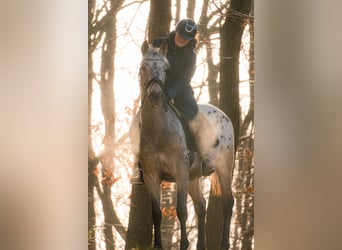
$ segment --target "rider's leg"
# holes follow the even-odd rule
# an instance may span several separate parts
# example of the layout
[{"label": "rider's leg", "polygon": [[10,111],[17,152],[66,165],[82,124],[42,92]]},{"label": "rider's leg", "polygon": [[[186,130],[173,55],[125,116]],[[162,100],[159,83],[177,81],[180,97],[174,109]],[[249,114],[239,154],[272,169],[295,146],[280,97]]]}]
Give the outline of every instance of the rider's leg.
[{"label": "rider's leg", "polygon": [[210,123],[204,115],[199,111],[198,106],[194,97],[192,93],[185,94],[182,95],[175,98],[175,104],[182,114],[187,121],[188,127],[195,141],[197,150],[198,150],[203,161],[202,163],[203,175],[210,175],[216,169],[209,162],[207,158],[210,152],[211,148],[215,147],[217,142],[217,136]]}]

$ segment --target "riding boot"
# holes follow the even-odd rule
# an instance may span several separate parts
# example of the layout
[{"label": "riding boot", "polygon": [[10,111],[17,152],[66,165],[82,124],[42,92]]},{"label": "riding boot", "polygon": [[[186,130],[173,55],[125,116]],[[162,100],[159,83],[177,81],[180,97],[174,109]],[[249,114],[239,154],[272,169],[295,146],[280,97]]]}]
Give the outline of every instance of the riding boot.
[{"label": "riding boot", "polygon": [[195,140],[196,145],[202,159],[202,172],[203,176],[208,176],[215,171],[215,166],[211,165],[208,159],[209,154],[211,149],[217,146],[218,143],[217,136],[210,123],[206,117],[199,111],[194,118],[189,121],[189,128]]},{"label": "riding boot", "polygon": [[131,179],[130,180],[131,184],[135,184],[140,185],[144,184],[143,173],[143,172],[140,162],[136,163],[133,169],[133,175]]}]

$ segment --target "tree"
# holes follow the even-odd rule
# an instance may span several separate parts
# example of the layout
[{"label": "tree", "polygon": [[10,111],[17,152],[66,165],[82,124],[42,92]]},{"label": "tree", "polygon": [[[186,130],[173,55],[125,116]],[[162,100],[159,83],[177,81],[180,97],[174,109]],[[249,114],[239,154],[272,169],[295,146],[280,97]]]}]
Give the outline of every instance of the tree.
[{"label": "tree", "polygon": [[[220,30],[220,66],[219,64],[220,71],[219,94],[219,102],[220,108],[231,118],[234,128],[235,142],[235,150],[237,149],[239,140],[240,122],[239,72],[239,64],[241,44],[242,34],[245,26],[248,19],[252,1],[248,0],[237,1],[239,0],[232,0],[228,9],[224,23]],[[215,230],[215,228],[221,228],[221,207],[222,199],[211,190],[209,200],[207,215],[207,240],[209,249],[219,249],[221,239],[216,235],[222,235],[220,231]],[[212,100],[215,100],[216,96],[215,90],[211,89],[209,85],[209,91]],[[231,202],[233,202],[233,196],[231,196]]]},{"label": "tree", "polygon": [[[95,10],[96,1],[89,0],[88,5],[89,22],[88,25],[89,32],[88,47],[89,70],[88,83],[88,91],[89,103],[91,100],[92,86],[92,82],[94,78],[92,57],[95,50],[103,35],[104,39],[101,49],[101,61],[100,78],[99,82],[101,90],[101,105],[105,123],[105,134],[103,139],[104,149],[99,159],[102,167],[102,191],[99,185],[97,178],[94,173],[94,154],[91,145],[91,139],[88,139],[89,155],[88,165],[89,179],[88,193],[89,193],[89,208],[90,226],[93,225],[94,207],[90,203],[94,200],[93,191],[95,185],[102,202],[104,215],[105,219],[104,232],[107,250],[114,250],[113,225],[118,224],[118,219],[115,213],[111,197],[111,187],[114,182],[113,170],[114,166],[113,158],[114,154],[115,123],[114,80],[114,59],[116,43],[116,20],[115,16],[119,8],[123,4],[123,0],[117,1],[111,0],[108,4],[104,4],[103,8],[108,10],[101,19],[98,19],[99,15],[103,10]],[[94,244],[90,243],[88,249],[94,249]],[[91,103],[88,108],[91,118]],[[94,236],[94,232],[90,230],[90,237]],[[88,134],[91,135],[91,129],[88,127]],[[88,124],[90,127],[90,120]]]},{"label": "tree", "polygon": [[[236,210],[236,214],[234,219],[236,222],[235,232],[234,233],[238,240],[235,241],[236,246],[240,245],[242,250],[249,250],[253,249],[254,225],[254,163],[253,159],[254,153],[254,81],[254,18],[253,20],[254,12],[254,1],[252,0],[251,11],[251,17],[248,23],[250,39],[249,60],[249,70],[250,100],[249,109],[241,127],[240,138],[240,143],[237,155],[238,155],[239,163],[236,170],[237,176],[237,181],[235,182]],[[241,232],[239,236],[238,230]]]},{"label": "tree", "polygon": [[246,24],[246,20],[248,20],[251,7],[251,0],[232,0],[226,16],[226,19],[220,32],[221,37],[220,56],[221,60],[220,69],[220,91],[219,106],[231,119],[234,127],[235,145],[238,145],[238,141],[240,128],[240,110],[239,87],[239,56],[243,31]]},{"label": "tree", "polygon": [[[219,86],[217,78],[219,71],[219,65],[214,63],[213,44],[211,37],[213,34],[217,34],[219,30],[216,26],[222,18],[221,14],[217,15],[225,8],[225,5],[220,6],[216,11],[212,13],[208,13],[209,0],[204,0],[203,2],[200,19],[199,18],[198,27],[200,36],[198,48],[204,46],[206,50],[206,61],[208,68],[208,74],[207,78],[210,103],[216,106],[220,105],[218,102]],[[215,23],[209,27],[209,22]],[[214,18],[218,18],[215,21]]]},{"label": "tree", "polygon": [[187,14],[187,18],[193,19],[194,21],[194,11],[195,13],[196,0],[188,0],[187,3],[188,1],[186,12]]},{"label": "tree", "polygon": [[171,18],[171,0],[162,0],[164,1],[156,0],[151,0],[150,3],[150,8],[148,22],[148,40],[151,44],[157,37],[165,37],[169,34]]},{"label": "tree", "polygon": [[[93,70],[93,65],[92,54],[96,46],[92,45],[91,31],[88,34],[88,250],[96,250],[95,233],[95,226],[96,220],[94,202],[94,189],[96,181],[95,170],[98,161],[95,155],[92,144],[91,129],[92,98],[93,78],[94,73]],[[94,17],[95,9],[95,0],[88,0],[88,28],[90,28]]]},{"label": "tree", "polygon": [[[144,185],[132,185],[131,202],[126,242],[125,249],[128,250],[135,247],[147,247],[151,245],[152,241],[152,218],[151,211],[152,211],[150,198]],[[154,41],[154,38],[166,36],[169,34],[171,18],[171,0],[160,1],[158,0],[150,0],[150,8],[148,22],[148,39],[150,43]],[[165,237],[163,240],[166,240],[165,247],[168,242]]]}]

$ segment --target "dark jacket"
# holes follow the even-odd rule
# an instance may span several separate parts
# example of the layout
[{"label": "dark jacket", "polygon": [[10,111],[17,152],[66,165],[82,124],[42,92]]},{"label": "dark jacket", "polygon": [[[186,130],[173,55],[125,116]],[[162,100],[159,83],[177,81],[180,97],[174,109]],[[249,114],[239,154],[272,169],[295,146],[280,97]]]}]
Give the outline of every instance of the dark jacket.
[{"label": "dark jacket", "polygon": [[163,41],[167,41],[168,47],[167,58],[170,64],[170,71],[168,72],[165,85],[166,85],[166,93],[170,99],[174,99],[175,104],[180,110],[183,113],[189,118],[193,118],[198,112],[198,107],[195,99],[193,90],[190,84],[190,81],[195,71],[196,63],[196,55],[193,50],[196,45],[196,41],[190,41],[186,46],[182,47],[177,47],[174,41],[175,36],[175,32],[173,30],[168,37],[157,38],[152,45],[159,48]]}]

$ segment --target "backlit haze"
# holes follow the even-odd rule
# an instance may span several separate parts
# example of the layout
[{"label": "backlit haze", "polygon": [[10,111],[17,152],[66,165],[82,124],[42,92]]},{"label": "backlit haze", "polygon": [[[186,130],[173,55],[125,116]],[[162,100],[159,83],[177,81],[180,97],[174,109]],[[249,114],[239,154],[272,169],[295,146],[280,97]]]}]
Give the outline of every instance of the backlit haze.
[{"label": "backlit haze", "polygon": [[[121,10],[117,16],[117,45],[115,59],[115,78],[114,82],[115,94],[115,113],[116,122],[115,141],[119,140],[121,136],[127,133],[132,117],[132,110],[135,104],[139,99],[139,89],[138,74],[141,57],[140,46],[147,37],[146,29],[149,10],[149,1],[140,4],[135,3]],[[133,159],[128,139],[124,144],[119,146],[116,150],[114,176],[117,180],[113,186],[113,204],[119,218],[123,226],[127,228],[129,211],[131,188],[129,181],[132,171]],[[92,112],[93,138],[93,147],[97,155],[102,151],[102,139],[104,128],[103,118],[100,103],[100,90],[96,80],[93,85],[93,108]],[[207,103],[209,99],[207,91],[207,87],[199,88],[205,80],[207,76],[207,68],[204,63],[206,60],[206,53],[202,48],[197,54],[197,66],[196,71],[191,83],[194,88],[195,95],[200,103]],[[244,51],[240,56],[240,78],[242,82],[240,85],[240,94],[242,98],[242,113],[248,112],[249,98],[248,65],[248,43],[249,41],[248,32],[244,33]],[[96,207],[97,211],[96,231],[97,245],[97,249],[105,249],[104,237],[102,233],[103,217],[102,212],[102,204],[97,197]],[[117,232],[113,230],[115,239],[116,249],[124,249],[125,242]],[[189,214],[188,225],[194,226],[196,221],[194,217],[192,202],[188,204]],[[208,197],[209,185],[209,178],[205,178],[203,182],[203,187],[206,199]],[[214,63],[218,63],[219,45],[219,40],[213,51],[214,56]],[[95,72],[99,72],[100,68],[100,58],[94,58],[94,64]],[[192,230],[189,235],[190,242],[197,242],[192,240],[196,237],[196,230]],[[200,7],[196,7],[195,21],[197,21],[201,10]],[[186,18],[185,12],[186,6],[182,6],[181,18]],[[188,249],[195,249],[196,244],[191,244]],[[170,27],[172,31],[176,25],[173,21]],[[173,8],[173,16],[176,9]],[[97,52],[102,52],[99,48]],[[177,221],[174,225],[178,226]],[[128,3],[133,1],[125,1]]]}]

